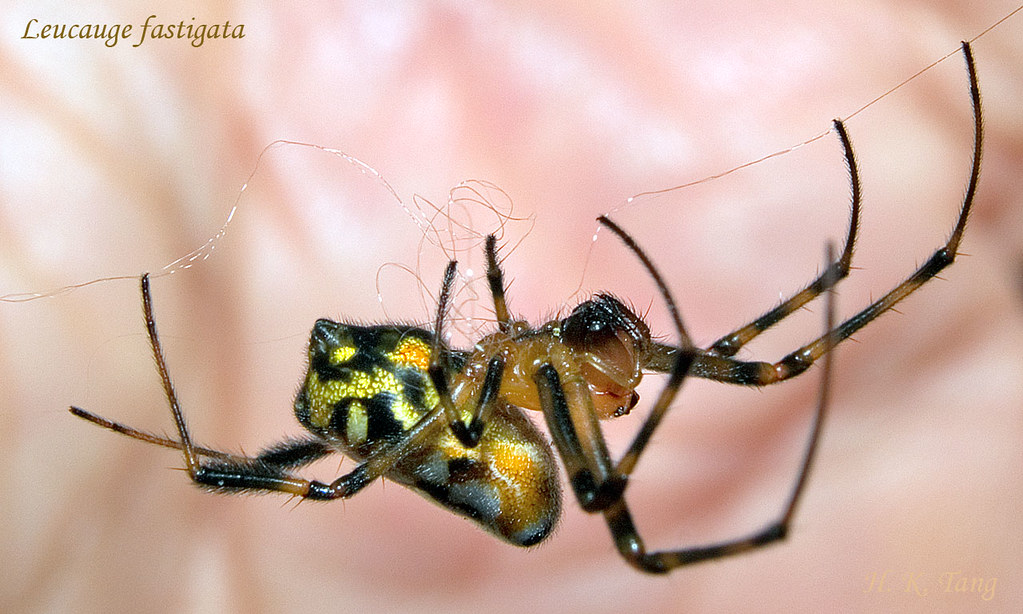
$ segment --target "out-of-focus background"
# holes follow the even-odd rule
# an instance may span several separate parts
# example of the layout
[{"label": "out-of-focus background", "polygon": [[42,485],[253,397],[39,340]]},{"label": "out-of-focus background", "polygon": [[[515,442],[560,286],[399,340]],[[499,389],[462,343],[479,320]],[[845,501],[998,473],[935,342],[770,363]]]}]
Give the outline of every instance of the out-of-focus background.
[{"label": "out-of-focus background", "polygon": [[[662,268],[697,343],[707,343],[759,314],[817,274],[826,241],[842,239],[848,214],[848,178],[834,134],[725,178],[627,204],[629,195],[697,180],[808,140],[1013,11],[1013,2],[830,2],[795,0],[723,9],[719,3],[569,4],[416,2],[323,4],[285,9],[243,3],[184,8],[174,3],[4,3],[0,45],[0,294],[43,292],[94,279],[156,271],[214,237],[237,201],[235,216],[208,259],[153,281],[154,302],[167,359],[197,441],[248,452],[301,429],[290,414],[309,328],[318,316],[364,322],[429,321],[447,254],[423,236],[449,241],[500,230],[512,311],[539,323],[600,289],[615,292],[646,313],[656,334],[672,339],[662,303],[636,260],[605,231],[592,243],[596,215],[612,212]],[[960,260],[934,282],[838,350],[831,411],[817,465],[788,541],[759,552],[650,578],[633,571],[616,555],[602,520],[580,512],[570,499],[554,537],[530,552],[509,547],[392,483],[375,485],[347,503],[292,505],[281,497],[212,496],[188,485],[179,455],[102,431],[68,415],[69,403],[156,433],[173,429],[144,335],[136,280],[116,280],[29,302],[0,302],[0,501],[0,611],[541,611],[735,611],[752,604],[762,611],[1013,611],[1023,605],[1021,468],[1023,460],[1023,204],[1016,184],[1023,147],[1023,18],[1017,15],[975,42],[988,131],[981,184]],[[628,494],[650,547],[695,545],[751,532],[777,515],[798,467],[820,378],[818,369],[776,389],[751,390],[689,381],[639,467]],[[955,55],[847,122],[860,162],[865,201],[855,272],[838,293],[839,311],[847,316],[900,281],[947,238],[966,187],[972,134],[965,68]],[[774,361],[820,332],[817,306],[751,345],[741,356]],[[133,24],[132,36],[109,48],[102,41],[24,38],[47,24]],[[142,22],[245,26],[240,39],[138,39]],[[450,212],[421,227],[409,211],[446,206],[451,188],[469,179],[492,181],[501,216],[456,194]],[[458,341],[486,327],[488,301],[473,302],[472,286],[458,295]],[[341,149],[382,174],[409,212],[371,171],[310,147],[266,145],[281,138]],[[618,449],[642,420],[642,406],[607,429]],[[480,273],[480,250],[461,241],[462,271]],[[307,473],[327,480],[354,465],[330,460]],[[664,380],[650,377],[641,394],[649,402]],[[959,579],[979,580],[974,591],[958,592]]]}]

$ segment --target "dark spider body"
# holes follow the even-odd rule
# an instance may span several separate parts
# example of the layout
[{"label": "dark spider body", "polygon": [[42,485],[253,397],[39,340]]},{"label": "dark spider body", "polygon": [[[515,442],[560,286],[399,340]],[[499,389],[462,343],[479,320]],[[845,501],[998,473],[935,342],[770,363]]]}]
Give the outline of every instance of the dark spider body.
[{"label": "dark spider body", "polygon": [[[851,318],[834,327],[831,288],[849,273],[859,220],[860,188],[854,153],[842,122],[834,122],[848,162],[852,192],[851,215],[844,248],[836,260],[829,249],[824,272],[792,297],[703,350],[692,345],[674,302],[656,268],[630,236],[605,217],[599,218],[641,261],[658,286],[673,321],[678,343],[670,345],[653,341],[645,322],[617,299],[604,293],[580,304],[568,316],[534,327],[509,315],[495,237],[486,239],[487,272],[498,329],[479,340],[471,350],[451,350],[441,340],[457,264],[450,262],[442,284],[434,330],[392,325],[365,327],[319,319],[314,326],[309,345],[307,375],[294,403],[296,417],[310,434],[273,445],[255,457],[233,455],[193,444],[170,378],[153,317],[148,275],[141,278],[142,302],[150,342],[180,439],[174,440],[147,433],[72,407],[73,414],[134,438],[182,451],[190,478],[203,487],[224,492],[280,492],[308,499],[327,500],[350,497],[382,476],[419,491],[443,507],[471,519],[508,542],[528,547],[548,536],[562,511],[555,450],[579,505],[588,512],[603,514],[620,555],[640,570],[661,573],[683,565],[752,550],[784,538],[809,475],[828,398],[831,349],[923,285],[953,262],[965,229],[979,179],[982,135],[979,89],[970,46],[963,43],[974,113],[974,149],[972,169],[959,217],[947,242],[907,279]],[[740,385],[766,386],[801,374],[822,357],[824,368],[815,418],[797,479],[780,517],[754,534],[708,546],[649,552],[634,525],[624,496],[630,475],[687,375]],[[735,359],[734,355],[752,339],[823,293],[827,293],[825,327],[822,336],[773,363]],[[646,371],[670,375],[626,453],[616,462],[611,459],[599,421],[627,414],[639,400],[635,390]],[[353,470],[328,484],[299,477],[293,471],[332,453],[341,453],[359,462]],[[542,411],[554,448],[523,413],[527,410]]]}]

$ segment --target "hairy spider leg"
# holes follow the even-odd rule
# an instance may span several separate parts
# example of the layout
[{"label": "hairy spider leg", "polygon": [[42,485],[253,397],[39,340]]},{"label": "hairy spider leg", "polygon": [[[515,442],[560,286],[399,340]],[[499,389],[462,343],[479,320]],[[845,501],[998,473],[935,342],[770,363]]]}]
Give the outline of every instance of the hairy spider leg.
[{"label": "hairy spider leg", "polygon": [[[442,409],[438,407],[428,412],[396,442],[376,449],[351,471],[328,484],[291,475],[285,470],[306,465],[335,451],[324,443],[307,439],[296,439],[273,446],[255,457],[241,456],[197,447],[193,444],[169,374],[153,315],[149,278],[146,273],[140,280],[143,308],[150,344],[179,435],[179,442],[159,437],[105,419],[75,407],[70,408],[73,414],[120,433],[151,443],[182,450],[187,471],[194,482],[209,489],[230,491],[245,490],[275,491],[315,500],[328,500],[351,497],[374,480],[382,476],[410,451],[433,439],[444,426]],[[201,462],[203,455],[209,459]]]},{"label": "hairy spider leg", "polygon": [[[921,287],[954,262],[963,236],[974,199],[979,179],[983,139],[982,111],[977,74],[971,47],[968,42],[962,42],[962,49],[968,72],[974,123],[974,142],[970,178],[957,221],[947,242],[910,276],[883,296],[855,315],[838,325],[836,329],[807,344],[774,363],[736,360],[727,355],[736,348],[730,339],[735,338],[739,346],[760,331],[760,321],[769,327],[790,313],[789,306],[804,304],[816,296],[817,281],[761,318],[732,334],[697,355],[689,372],[693,376],[734,384],[760,386],[783,381],[804,372],[833,345],[829,340],[833,331],[836,344],[846,339]],[[664,344],[657,344],[645,368],[656,371],[669,372],[680,349]],[[837,264],[827,268],[826,274],[841,273],[841,258]],[[851,148],[847,148],[847,159],[850,163],[850,169],[855,169]],[[856,174],[852,171],[855,204],[858,192]],[[852,238],[855,234],[855,215],[849,232]],[[847,240],[846,251],[851,247]]]},{"label": "hairy spider leg", "polygon": [[[798,476],[782,513],[778,519],[752,535],[705,546],[648,552],[634,524],[623,493],[601,510],[620,554],[631,564],[642,571],[653,573],[665,573],[681,566],[740,553],[759,548],[784,539],[788,535],[789,526],[808,479],[818,445],[828,401],[833,357],[828,351],[824,359],[820,390],[813,423]],[[632,459],[631,467],[642,453],[653,427],[648,422],[668,407],[661,408],[660,400],[673,398],[681,383],[680,366],[686,364],[685,356],[693,354],[684,348],[679,355],[669,383],[663,391],[654,411],[619,465],[625,465],[626,459]],[[821,281],[828,294],[825,306],[824,341],[829,351],[837,339],[833,331],[834,309],[833,287],[837,280],[838,269],[830,266]],[[825,262],[831,262],[834,256],[832,246],[828,243]],[[627,243],[636,254],[642,254],[630,239]],[[666,301],[673,302],[669,294],[664,294]],[[625,235],[619,230],[614,231],[625,239]],[[648,260],[641,255],[645,264]]]},{"label": "hairy spider leg", "polygon": [[[497,355],[490,359],[482,388],[472,410],[472,414],[467,423],[463,419],[452,398],[447,375],[449,371],[448,356],[442,347],[443,339],[443,324],[447,316],[458,261],[451,260],[447,266],[442,284],[434,330],[434,337],[428,374],[438,394],[440,404],[444,411],[450,428],[463,446],[473,448],[478,445],[486,423],[499,401],[499,392],[506,360],[503,356]],[[496,258],[496,240],[494,235],[488,235],[486,241],[487,272],[500,330],[506,333],[512,331],[503,291],[503,277]]]},{"label": "hairy spider leg", "polygon": [[840,257],[829,265],[819,276],[804,288],[777,306],[748,324],[724,336],[710,346],[707,353],[723,356],[733,356],[746,344],[763,332],[820,295],[825,289],[824,277],[831,276],[838,280],[845,279],[850,271],[860,217],[861,201],[861,188],[858,169],[852,144],[843,122],[839,119],[835,119],[832,124],[841,141],[850,178],[851,190],[850,220],[844,246]]},{"label": "hairy spider leg", "polygon": [[[199,446],[193,444],[192,448],[195,453],[201,456],[238,463],[243,463],[255,461],[283,468],[296,468],[309,464],[337,451],[315,438],[295,438],[278,443],[261,452],[255,457],[247,457]],[[174,440],[116,422],[75,406],[70,406],[70,413],[85,420],[107,429],[147,443],[182,451],[183,447],[180,441]]]}]

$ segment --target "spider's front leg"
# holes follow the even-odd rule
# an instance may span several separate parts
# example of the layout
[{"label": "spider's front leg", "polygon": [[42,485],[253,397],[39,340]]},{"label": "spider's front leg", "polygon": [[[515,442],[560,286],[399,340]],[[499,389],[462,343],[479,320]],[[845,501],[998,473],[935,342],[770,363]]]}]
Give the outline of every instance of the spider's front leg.
[{"label": "spider's front leg", "polygon": [[829,264],[819,276],[804,288],[777,306],[753,321],[719,339],[706,350],[709,354],[728,357],[733,356],[745,345],[767,329],[773,326],[819,296],[826,288],[825,278],[830,277],[836,280],[843,279],[849,275],[860,217],[861,191],[858,168],[850,138],[842,121],[836,118],[832,124],[840,139],[843,148],[850,179],[851,191],[850,219],[844,246],[840,257]]},{"label": "spider's front leg", "polygon": [[[968,72],[974,123],[974,142],[970,176],[957,221],[945,244],[940,247],[911,275],[880,298],[830,331],[774,363],[735,360],[729,357],[746,342],[816,296],[822,278],[817,280],[772,311],[719,341],[697,357],[690,373],[695,376],[736,384],[761,386],[783,381],[804,372],[834,344],[828,340],[833,336],[835,344],[848,338],[924,285],[955,261],[973,203],[979,179],[983,144],[983,126],[981,102],[976,68],[970,44],[963,42],[962,49]],[[847,253],[851,258],[851,243],[855,236],[859,191],[854,158],[844,137],[853,186],[853,218],[843,257],[826,269],[826,273],[844,277],[845,271],[839,266]],[[661,344],[652,355],[649,368],[662,371],[669,369],[677,349]]]}]

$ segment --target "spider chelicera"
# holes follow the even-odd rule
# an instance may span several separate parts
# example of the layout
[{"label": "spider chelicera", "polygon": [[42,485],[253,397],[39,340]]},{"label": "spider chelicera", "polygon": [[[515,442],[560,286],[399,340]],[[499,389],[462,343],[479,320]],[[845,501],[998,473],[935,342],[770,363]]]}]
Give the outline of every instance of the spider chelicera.
[{"label": "spider chelicera", "polygon": [[[974,151],[969,183],[957,222],[947,243],[902,283],[850,319],[833,327],[831,288],[849,273],[859,219],[860,189],[854,153],[842,121],[833,123],[844,149],[852,188],[851,217],[843,251],[836,260],[828,248],[827,267],[812,283],[760,317],[702,350],[691,344],[672,297],[654,265],[629,235],[607,218],[598,218],[637,256],[657,284],[673,320],[679,344],[656,343],[643,319],[610,294],[599,294],[577,306],[567,317],[534,327],[509,315],[495,236],[486,240],[487,273],[498,327],[469,350],[450,349],[441,339],[457,265],[452,260],[445,272],[433,331],[406,325],[358,326],[321,319],[313,326],[308,353],[309,369],[294,404],[297,419],[311,434],[274,444],[256,456],[241,456],[194,445],[178,402],[156,330],[148,275],[141,277],[142,302],[149,339],[180,439],[173,440],[116,423],[76,407],[69,408],[74,415],[136,439],[183,451],[187,471],[195,483],[218,492],[279,492],[316,501],[351,497],[379,477],[407,485],[449,510],[469,518],[502,539],[519,546],[535,545],[549,535],[561,513],[561,498],[555,451],[563,464],[575,498],[585,511],[603,514],[619,552],[631,564],[646,572],[666,572],[679,566],[750,550],[784,539],[807,480],[827,404],[831,349],[920,287],[954,261],[966,224],[978,182],[982,144],[980,97],[971,49],[963,42],[974,115]],[[799,474],[780,518],[753,535],[707,546],[648,552],[633,523],[624,495],[631,473],[687,375],[734,384],[760,386],[783,381],[802,373],[824,356],[824,367],[816,414]],[[773,364],[732,358],[746,343],[826,291],[825,333]],[[638,400],[637,387],[645,371],[670,374],[645,422],[620,460],[612,461],[599,421],[628,414]],[[334,452],[358,460],[357,468],[328,484],[299,477],[294,471]],[[524,414],[523,409],[542,411],[554,445],[550,445]]]}]

